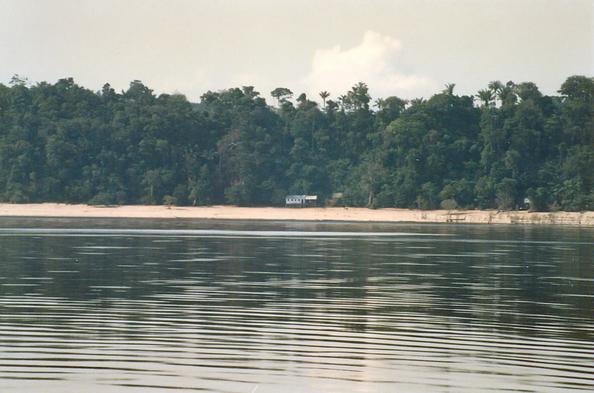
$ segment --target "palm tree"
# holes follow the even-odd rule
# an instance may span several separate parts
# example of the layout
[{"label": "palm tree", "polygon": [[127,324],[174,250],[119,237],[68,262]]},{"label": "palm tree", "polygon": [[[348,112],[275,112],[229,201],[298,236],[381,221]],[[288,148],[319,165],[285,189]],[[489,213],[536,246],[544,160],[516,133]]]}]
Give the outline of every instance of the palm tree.
[{"label": "palm tree", "polygon": [[483,105],[483,107],[487,107],[491,106],[495,97],[493,91],[488,89],[478,90],[477,98],[478,98],[482,101]]},{"label": "palm tree", "polygon": [[489,82],[488,87],[489,89],[492,93],[494,97],[494,99],[499,97],[499,95],[504,87],[504,85],[498,80],[494,81]]},{"label": "palm tree", "polygon": [[447,83],[446,85],[445,83],[445,88],[442,92],[445,94],[450,95],[450,96],[454,94],[453,93],[455,87],[455,83]]},{"label": "palm tree", "polygon": [[508,81],[505,86],[501,88],[498,95],[501,102],[502,106],[512,105],[516,103],[517,99],[516,90],[516,86],[514,82]]},{"label": "palm tree", "polygon": [[493,81],[488,84],[488,88],[495,94],[497,94],[502,90],[503,86],[503,85],[500,81],[496,80],[498,81]]},{"label": "palm tree", "polygon": [[326,106],[326,100],[330,95],[330,93],[326,91],[323,91],[319,93],[319,95],[322,99],[323,101],[323,105],[325,109]]}]

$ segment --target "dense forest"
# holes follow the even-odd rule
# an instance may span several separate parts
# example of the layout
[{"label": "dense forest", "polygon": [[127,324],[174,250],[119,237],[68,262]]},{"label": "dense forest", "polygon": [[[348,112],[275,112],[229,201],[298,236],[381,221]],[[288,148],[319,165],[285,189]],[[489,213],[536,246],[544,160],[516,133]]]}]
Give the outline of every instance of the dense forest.
[{"label": "dense forest", "polygon": [[280,87],[272,91],[273,104],[268,104],[252,86],[205,93],[197,104],[188,101],[183,95],[155,94],[140,81],[133,81],[127,90],[117,93],[108,83],[98,93],[77,85],[71,78],[33,84],[16,77],[7,85],[0,84],[0,202],[57,202],[103,204],[157,204],[202,205],[209,204],[282,205],[286,194],[315,194],[340,205],[431,209],[479,208],[516,209],[528,198],[532,210],[594,210],[594,78],[572,75],[559,88],[559,96],[544,96],[534,83],[492,82],[475,96],[455,95],[453,83],[428,99],[406,100],[391,96],[373,101],[364,82],[334,100],[326,91],[315,97],[295,96],[289,89]]}]

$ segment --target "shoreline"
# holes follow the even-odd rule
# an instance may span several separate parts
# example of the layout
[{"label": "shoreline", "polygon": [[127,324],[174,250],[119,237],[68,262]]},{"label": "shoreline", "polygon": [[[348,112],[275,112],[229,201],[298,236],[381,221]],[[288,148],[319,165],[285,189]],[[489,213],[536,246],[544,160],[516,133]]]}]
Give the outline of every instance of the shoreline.
[{"label": "shoreline", "polygon": [[414,210],[393,208],[377,209],[342,207],[312,208],[250,207],[224,206],[215,206],[199,207],[130,205],[108,206],[75,205],[56,203],[42,203],[40,204],[0,204],[0,217],[91,218],[134,218],[244,220],[297,221],[325,221],[411,223],[458,223],[481,224],[520,224],[594,226],[594,211],[580,212],[538,212],[516,211],[476,210]]}]

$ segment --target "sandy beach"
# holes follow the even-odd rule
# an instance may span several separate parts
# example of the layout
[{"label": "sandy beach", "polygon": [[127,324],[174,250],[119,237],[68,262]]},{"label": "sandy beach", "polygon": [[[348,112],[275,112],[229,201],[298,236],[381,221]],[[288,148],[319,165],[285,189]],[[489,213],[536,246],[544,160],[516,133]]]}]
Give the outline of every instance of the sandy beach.
[{"label": "sandy beach", "polygon": [[552,224],[594,226],[594,212],[546,212],[542,213],[522,211],[503,212],[492,210],[435,210],[429,211],[401,209],[377,209],[336,207],[328,208],[301,208],[214,206],[203,207],[147,206],[137,205],[131,206],[99,206],[44,203],[42,204],[0,204],[0,217],[56,217],[107,218],[148,218],[171,219],[212,219],[235,220],[285,220],[310,221],[394,222],[437,223],[509,224]]}]

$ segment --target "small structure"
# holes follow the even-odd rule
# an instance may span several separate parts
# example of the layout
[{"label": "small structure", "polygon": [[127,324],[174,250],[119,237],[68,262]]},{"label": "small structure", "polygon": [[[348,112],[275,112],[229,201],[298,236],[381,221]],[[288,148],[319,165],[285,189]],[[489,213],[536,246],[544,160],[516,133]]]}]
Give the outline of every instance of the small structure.
[{"label": "small structure", "polygon": [[285,197],[286,207],[307,207],[316,206],[317,202],[317,195],[289,195]]}]

